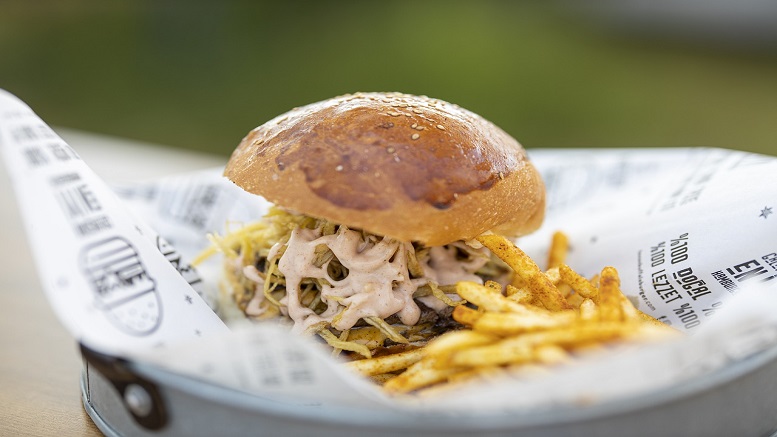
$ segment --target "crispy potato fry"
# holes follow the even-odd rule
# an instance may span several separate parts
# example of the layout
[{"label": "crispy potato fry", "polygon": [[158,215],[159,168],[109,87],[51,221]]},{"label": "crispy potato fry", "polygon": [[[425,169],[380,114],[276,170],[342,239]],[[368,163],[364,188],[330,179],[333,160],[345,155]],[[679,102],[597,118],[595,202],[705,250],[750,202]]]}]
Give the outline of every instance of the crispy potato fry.
[{"label": "crispy potato fry", "polygon": [[582,295],[575,293],[573,293],[566,297],[566,299],[567,303],[574,308],[579,308],[579,307],[585,299]]},{"label": "crispy potato fry", "polygon": [[393,372],[407,368],[411,365],[421,360],[424,355],[423,349],[414,349],[408,351],[392,354],[370,359],[357,360],[346,363],[346,366],[366,376],[371,376]]},{"label": "crispy potato fry", "polygon": [[449,376],[447,380],[452,383],[461,383],[470,381],[476,379],[484,380],[502,376],[506,373],[505,369],[500,366],[488,366],[484,367],[478,367],[469,369]]},{"label": "crispy potato fry", "polygon": [[535,347],[546,345],[555,345],[574,349],[575,346],[584,346],[593,341],[607,341],[639,334],[639,325],[610,322],[609,323],[587,324],[578,324],[572,329],[565,327],[529,333],[506,339],[486,346],[469,348],[452,354],[449,361],[451,365],[460,367],[508,364],[514,364],[532,361],[536,359]]},{"label": "crispy potato fry", "polygon": [[585,278],[576,273],[566,264],[562,264],[558,268],[560,280],[569,285],[574,289],[576,293],[581,295],[586,298],[592,299],[596,303],[599,298],[599,291]]},{"label": "crispy potato fry", "polygon": [[572,346],[596,340],[610,340],[636,334],[640,325],[617,322],[601,322],[597,323],[577,323],[572,325],[540,331],[527,333],[519,336],[511,337],[501,341],[502,345],[509,347],[517,345],[524,345],[535,346],[543,344],[555,344],[565,346]]},{"label": "crispy potato fry", "polygon": [[539,313],[504,313],[486,312],[474,323],[473,328],[476,330],[499,335],[508,335],[548,328],[551,328],[568,325],[574,321],[576,317],[575,311],[570,310],[565,311],[545,314]]},{"label": "crispy potato fry", "polygon": [[638,310],[634,306],[631,301],[627,298],[621,293],[619,296],[620,300],[621,313],[624,320],[628,322],[629,321],[636,321],[640,320],[640,316]]},{"label": "crispy potato fry", "polygon": [[535,351],[536,357],[538,361],[544,364],[558,364],[570,361],[571,358],[568,352],[563,348],[556,345],[543,345],[536,348]]},{"label": "crispy potato fry", "polygon": [[536,311],[516,302],[506,298],[501,293],[496,293],[491,289],[473,282],[462,281],[457,284],[457,292],[462,298],[471,303],[486,311],[502,312],[531,313]]},{"label": "crispy potato fry", "polygon": [[373,375],[369,375],[369,379],[374,383],[377,385],[381,386],[385,384],[385,382],[397,376],[396,374],[392,373],[382,373],[384,374]]},{"label": "crispy potato fry", "polygon": [[452,316],[454,320],[462,324],[470,326],[474,325],[477,319],[481,317],[483,313],[478,311],[462,305],[455,307]]},{"label": "crispy potato fry", "polygon": [[620,281],[616,269],[608,266],[603,269],[600,275],[599,284],[599,299],[601,318],[604,321],[617,321],[622,319],[622,313],[621,304],[619,296],[622,294],[620,290]]},{"label": "crispy potato fry", "polygon": [[553,285],[558,287],[562,280],[559,270],[559,266],[555,266],[555,267],[550,268],[544,273]]},{"label": "crispy potato fry", "polygon": [[534,357],[534,351],[532,345],[528,344],[503,345],[504,341],[489,345],[464,349],[450,355],[447,361],[451,366],[467,368],[472,367],[479,367],[523,363],[532,361]]},{"label": "crispy potato fry", "polygon": [[554,311],[571,308],[561,294],[553,285],[532,259],[505,237],[493,234],[480,235],[477,240],[485,246],[512,268],[516,276],[522,279],[526,286],[532,290],[545,308]]},{"label": "crispy potato fry", "polygon": [[675,334],[679,332],[674,328],[666,324],[661,322],[653,317],[641,311],[637,310],[638,317],[644,324],[649,325],[655,327],[659,329],[666,330],[670,332]]},{"label": "crispy potato fry", "polygon": [[484,283],[484,287],[491,291],[497,292],[501,294],[502,292],[502,285],[495,281],[489,280]]},{"label": "crispy potato fry", "polygon": [[385,382],[383,386],[385,390],[395,393],[407,393],[445,380],[467,369],[458,368],[451,366],[441,366],[434,357],[418,362],[412,365],[403,373]]},{"label": "crispy potato fry", "polygon": [[511,300],[518,303],[528,305],[533,303],[534,299],[534,295],[529,291],[525,289],[519,289],[509,284],[508,284],[506,288],[506,295],[507,299]]},{"label": "crispy potato fry", "polygon": [[599,312],[596,306],[595,302],[590,299],[585,299],[579,306],[580,319],[584,321],[595,321],[599,319]]},{"label": "crispy potato fry", "polygon": [[491,334],[470,330],[462,330],[450,332],[430,342],[424,349],[427,356],[440,358],[463,348],[483,345],[497,341],[499,337]]},{"label": "crispy potato fry", "polygon": [[568,250],[568,237],[563,232],[557,231],[553,235],[548,257],[547,269],[551,269],[559,266],[565,262],[566,257]]}]

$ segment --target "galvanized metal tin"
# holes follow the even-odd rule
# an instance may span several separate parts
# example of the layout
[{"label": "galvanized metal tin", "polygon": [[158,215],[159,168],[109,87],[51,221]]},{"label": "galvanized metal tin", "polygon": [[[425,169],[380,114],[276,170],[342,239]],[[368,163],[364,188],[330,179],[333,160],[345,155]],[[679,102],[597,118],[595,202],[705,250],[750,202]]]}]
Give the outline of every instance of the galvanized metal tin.
[{"label": "galvanized metal tin", "polygon": [[481,437],[512,436],[760,436],[777,435],[777,348],[772,348],[707,375],[691,379],[671,389],[589,406],[564,406],[549,412],[521,412],[474,417],[439,413],[413,414],[367,409],[330,407],[269,399],[200,381],[141,363],[123,361],[81,348],[86,362],[81,382],[84,407],[99,429],[108,436],[211,436],[215,435],[302,436],[394,436],[402,434],[445,437],[477,435]]}]

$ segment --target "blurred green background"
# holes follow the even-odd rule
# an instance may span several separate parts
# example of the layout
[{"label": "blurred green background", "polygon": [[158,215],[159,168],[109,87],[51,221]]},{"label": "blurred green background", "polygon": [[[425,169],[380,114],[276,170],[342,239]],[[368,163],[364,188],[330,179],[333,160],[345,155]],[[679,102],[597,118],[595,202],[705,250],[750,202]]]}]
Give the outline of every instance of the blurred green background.
[{"label": "blurred green background", "polygon": [[[50,124],[227,155],[249,129],[290,108],[337,95],[357,91],[400,91],[431,96],[459,104],[495,122],[529,148],[550,147],[715,146],[777,154],[777,50],[773,8],[744,17],[725,10],[711,24],[697,21],[698,15],[634,8],[632,2],[599,2],[595,3],[479,1],[197,2],[14,1],[0,0],[0,86],[23,99]],[[721,2],[694,2],[701,8]]]}]

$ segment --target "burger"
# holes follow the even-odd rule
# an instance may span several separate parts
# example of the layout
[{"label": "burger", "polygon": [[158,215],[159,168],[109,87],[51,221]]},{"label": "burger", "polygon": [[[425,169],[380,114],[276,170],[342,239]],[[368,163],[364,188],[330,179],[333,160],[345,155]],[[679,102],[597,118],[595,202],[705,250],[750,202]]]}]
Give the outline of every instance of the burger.
[{"label": "burger", "polygon": [[460,301],[452,288],[458,281],[508,281],[509,270],[474,239],[487,231],[517,238],[538,228],[544,216],[545,197],[544,184],[519,143],[496,125],[459,106],[428,97],[396,93],[360,93],[341,96],[293,109],[250,131],[236,148],[223,174],[241,189],[265,198],[274,205],[262,219],[214,239],[214,247],[225,254],[222,295],[246,317],[257,320],[278,320],[290,325],[293,331],[319,335],[335,349],[363,356],[374,356],[422,345],[443,332],[458,327],[449,314]]}]

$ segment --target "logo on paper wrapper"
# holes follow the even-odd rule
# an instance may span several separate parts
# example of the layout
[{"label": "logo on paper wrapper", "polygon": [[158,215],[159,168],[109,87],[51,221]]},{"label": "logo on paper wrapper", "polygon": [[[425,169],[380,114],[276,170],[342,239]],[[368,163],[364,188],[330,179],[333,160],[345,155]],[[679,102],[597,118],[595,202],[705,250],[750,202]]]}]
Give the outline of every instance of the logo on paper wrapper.
[{"label": "logo on paper wrapper", "polygon": [[149,335],[157,329],[161,321],[162,312],[160,299],[156,289],[156,282],[146,271],[135,248],[126,239],[119,237],[113,237],[84,247],[81,258],[82,268],[91,282],[96,299],[96,305],[116,327],[129,334],[138,336]]}]

